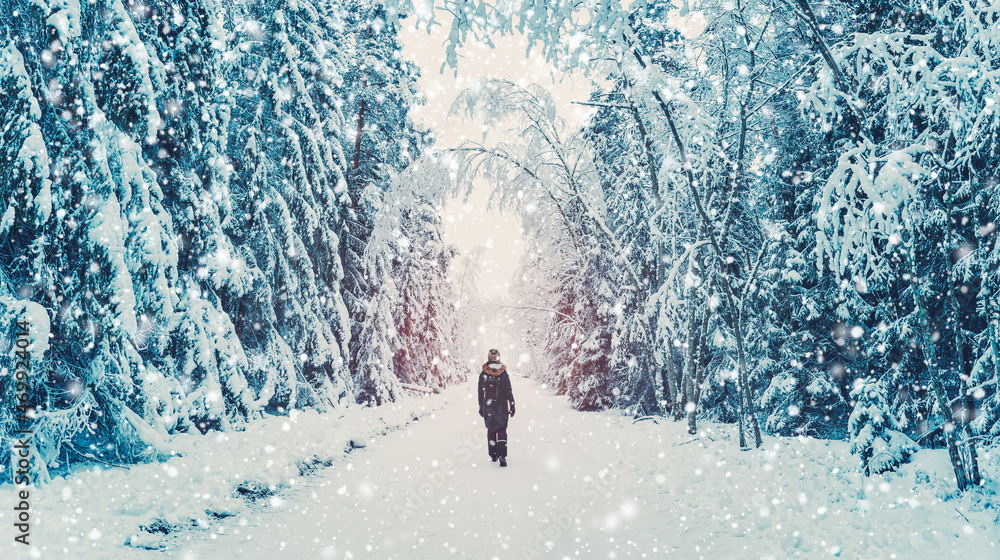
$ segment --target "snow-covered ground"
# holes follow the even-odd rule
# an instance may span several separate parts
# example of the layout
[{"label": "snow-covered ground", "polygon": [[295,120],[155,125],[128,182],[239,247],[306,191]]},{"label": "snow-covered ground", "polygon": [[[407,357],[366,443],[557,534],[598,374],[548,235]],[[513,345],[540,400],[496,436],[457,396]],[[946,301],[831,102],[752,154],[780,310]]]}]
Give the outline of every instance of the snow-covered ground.
[{"label": "snow-covered ground", "polygon": [[[639,421],[612,413],[581,413],[527,379],[513,378],[518,413],[511,421],[509,466],[504,469],[488,460],[483,424],[476,411],[474,382],[454,387],[444,393],[376,409],[360,408],[324,415],[305,413],[295,418],[272,418],[244,432],[205,437],[181,436],[170,442],[185,454],[164,463],[124,469],[94,469],[55,480],[32,493],[32,546],[4,544],[2,556],[12,558],[289,558],[510,559],[533,558],[731,558],[1000,559],[1000,532],[996,497],[982,493],[957,498],[946,454],[940,450],[922,451],[898,474],[864,479],[845,442],[766,437],[763,450],[739,451],[733,425],[706,425],[700,438],[689,437],[681,423]],[[981,456],[993,492],[1000,462],[996,452]],[[13,487],[0,486],[0,503],[13,504]],[[0,509],[0,525],[11,531],[11,508]]]}]

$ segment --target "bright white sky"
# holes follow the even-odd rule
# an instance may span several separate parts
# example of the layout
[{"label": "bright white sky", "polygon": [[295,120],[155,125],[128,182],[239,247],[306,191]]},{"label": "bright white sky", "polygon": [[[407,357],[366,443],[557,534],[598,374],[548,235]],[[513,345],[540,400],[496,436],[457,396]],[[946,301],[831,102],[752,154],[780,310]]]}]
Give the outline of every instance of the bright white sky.
[{"label": "bright white sky", "polygon": [[[422,67],[419,87],[428,99],[427,104],[411,114],[415,120],[420,121],[436,133],[438,148],[456,147],[467,138],[482,140],[482,124],[456,116],[448,119],[448,110],[459,93],[483,78],[496,77],[524,84],[537,83],[552,91],[561,117],[571,123],[581,124],[590,110],[571,101],[584,101],[589,97],[590,83],[586,76],[553,74],[551,68],[540,56],[525,57],[526,41],[521,37],[494,38],[496,49],[477,43],[461,49],[458,72],[446,67],[443,73],[439,72],[445,57],[444,42],[447,36],[447,27],[438,27],[429,35],[423,30],[414,29],[412,20],[404,23],[400,36],[404,46],[403,53]],[[482,273],[478,284],[480,295],[490,298],[507,296],[511,276],[525,248],[520,232],[520,216],[507,216],[488,208],[489,184],[478,184],[466,205],[459,198],[449,202],[444,213],[446,243],[457,245],[464,254],[481,244],[488,248],[480,262]],[[442,12],[438,17],[443,19],[448,15]]]}]

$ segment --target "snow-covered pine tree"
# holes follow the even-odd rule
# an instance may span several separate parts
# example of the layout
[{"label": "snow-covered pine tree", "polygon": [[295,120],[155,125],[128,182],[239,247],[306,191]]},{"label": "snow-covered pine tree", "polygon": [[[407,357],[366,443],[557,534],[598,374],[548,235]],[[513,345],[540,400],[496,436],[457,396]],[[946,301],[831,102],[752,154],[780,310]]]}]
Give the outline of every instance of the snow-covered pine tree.
[{"label": "snow-covered pine tree", "polygon": [[[391,211],[397,220],[398,209],[386,207],[393,177],[409,166],[429,146],[431,139],[428,132],[418,129],[408,116],[411,108],[421,100],[415,84],[420,71],[413,63],[403,59],[396,24],[391,23],[381,3],[361,1],[348,2],[344,23],[346,42],[344,50],[345,64],[343,80],[336,90],[343,100],[342,109],[351,132],[342,136],[342,146],[348,165],[347,183],[349,204],[343,211],[339,229],[342,241],[340,251],[345,273],[342,292],[350,317],[352,340],[350,348],[350,368],[361,384],[369,387],[394,385],[393,379],[374,380],[371,376],[374,371],[391,372],[379,358],[361,358],[372,354],[363,341],[383,337],[366,324],[372,305],[379,301],[396,316],[398,301],[382,301],[392,289],[374,283],[387,281],[385,275],[400,263],[398,249],[381,242],[370,247],[375,222],[380,211]],[[372,250],[392,251],[383,258],[370,255]],[[395,339],[395,334],[385,332],[383,344]],[[363,401],[374,395],[363,392],[357,397]],[[366,359],[376,359],[379,363],[366,363]],[[391,346],[393,354],[399,350],[399,346]]]},{"label": "snow-covered pine tree", "polygon": [[563,235],[545,236],[528,235],[525,239],[525,253],[521,258],[510,290],[515,299],[510,314],[521,339],[533,359],[528,366],[534,378],[561,394],[567,394],[572,376],[573,350],[577,336],[576,321],[571,312],[570,295],[560,291],[561,282],[557,271],[563,267],[553,262],[564,258],[564,252],[555,250],[550,244],[558,244],[566,240]]},{"label": "snow-covered pine tree", "polygon": [[[245,260],[225,229],[234,211],[230,187],[229,126],[233,97],[222,77],[222,56],[229,43],[219,6],[211,2],[194,2],[181,5],[157,0],[131,12],[137,32],[159,61],[153,80],[159,93],[160,122],[154,141],[144,143],[144,154],[164,194],[163,205],[171,215],[176,245],[175,312],[169,321],[145,315],[142,322],[147,342],[141,350],[148,363],[176,378],[178,386],[172,387],[177,429],[228,429],[241,426],[248,419],[258,417],[273,391],[264,372],[250,367],[226,303],[250,291],[257,271],[244,265]],[[166,412],[170,400],[160,394],[157,406]]]},{"label": "snow-covered pine tree", "polygon": [[[972,224],[990,222],[989,209],[977,204],[979,191],[993,188],[994,166],[1000,119],[987,109],[985,99],[1000,95],[995,85],[980,75],[996,61],[992,50],[983,46],[996,35],[996,13],[984,4],[967,5],[949,1],[933,12],[915,18],[912,28],[896,29],[897,17],[891,14],[884,30],[855,34],[835,49],[824,78],[813,83],[804,94],[804,106],[832,128],[846,121],[857,139],[844,150],[826,184],[817,218],[819,247],[836,275],[860,278],[881,301],[879,318],[892,330],[915,333],[911,345],[890,346],[899,338],[889,335],[880,343],[892,354],[896,350],[914,366],[897,368],[921,377],[899,380],[896,385],[903,399],[919,399],[918,414],[929,419],[938,411],[960,491],[979,481],[974,448],[965,430],[970,357],[971,328],[977,284],[966,274],[979,236]],[[953,411],[949,392],[961,395],[965,406]],[[970,75],[968,80],[951,80],[956,73]],[[807,9],[801,16],[815,24]],[[928,392],[909,390],[924,384]],[[879,80],[868,80],[877,68]],[[817,49],[827,48],[817,40]]]},{"label": "snow-covered pine tree", "polygon": [[[968,394],[978,405],[978,416],[969,423],[975,433],[985,438],[987,445],[994,445],[1000,442],[1000,311],[996,308],[1000,294],[998,283],[1000,272],[1000,245],[996,241],[996,233],[982,229],[984,239],[981,250],[985,255],[980,273],[981,282],[979,307],[987,322],[987,326],[977,338],[979,354],[970,374]],[[998,209],[995,191],[992,204]]]},{"label": "snow-covered pine tree", "polygon": [[239,329],[252,365],[273,378],[274,390],[269,404],[279,409],[303,406],[324,407],[354,398],[355,387],[347,369],[350,332],[339,286],[342,275],[337,232],[341,196],[346,193],[345,162],[340,143],[344,122],[339,110],[342,103],[333,88],[341,81],[342,8],[333,2],[245,2],[233,15],[235,42],[225,76],[236,90],[235,113],[239,117],[230,122],[234,151],[234,198],[244,211],[234,213],[227,225],[234,239],[250,249],[244,258],[264,281],[226,305],[239,316]]},{"label": "snow-covered pine tree", "polygon": [[985,439],[988,445],[1000,444],[1000,310],[997,306],[1000,302],[1000,245],[997,241],[996,221],[1000,213],[1000,190],[979,192],[976,202],[981,208],[988,209],[993,221],[973,222],[981,241],[973,259],[977,265],[964,275],[966,281],[970,281],[973,275],[978,276],[979,286],[977,309],[986,321],[986,328],[976,336],[975,353],[976,360],[969,377],[967,394],[977,406],[978,416],[970,422],[973,431]]},{"label": "snow-covered pine tree", "polygon": [[355,365],[354,378],[358,387],[357,401],[378,404],[394,401],[401,392],[400,381],[394,369],[396,356],[401,346],[396,320],[396,314],[400,299],[399,291],[397,287],[397,269],[402,249],[399,244],[400,236],[398,213],[383,209],[376,213],[372,231],[360,264],[367,275],[366,282],[370,287],[366,292],[368,299],[358,303],[359,307],[351,312],[358,332],[352,346],[352,359]]},{"label": "snow-covered pine tree", "polygon": [[372,184],[362,192],[375,197],[363,201],[372,213],[372,228],[360,268],[369,276],[365,280],[371,287],[369,298],[363,302],[357,319],[359,334],[356,342],[359,391],[358,401],[379,403],[394,400],[399,393],[400,381],[437,390],[463,379],[461,354],[467,344],[462,328],[465,324],[460,318],[459,295],[454,291],[450,268],[458,249],[444,244],[440,210],[431,200],[438,200],[451,182],[448,169],[439,165],[432,156],[426,156],[398,175],[389,169],[384,198]]},{"label": "snow-covered pine tree", "polygon": [[[45,387],[38,373],[46,357],[50,318],[46,309],[32,300],[37,298],[42,272],[48,272],[45,260],[45,238],[42,228],[52,214],[52,185],[48,151],[42,131],[42,105],[36,97],[18,43],[9,38],[0,48],[0,175],[6,179],[0,185],[0,281],[0,351],[4,361],[4,375],[0,376],[0,399],[5,403],[17,403],[16,355],[19,330],[34,330],[28,362],[36,368],[25,382],[31,402],[43,402]],[[13,406],[4,406],[0,413],[0,451],[3,457],[14,457],[12,448],[15,430],[28,427]],[[27,329],[18,327],[18,320]]]},{"label": "snow-covered pine tree", "polygon": [[826,437],[839,437],[846,430],[847,395],[841,393],[839,384],[847,372],[842,362],[827,363],[829,359],[843,359],[861,353],[860,341],[843,327],[836,332],[841,335],[830,341],[830,317],[834,311],[823,295],[833,282],[829,275],[819,278],[814,262],[807,259],[796,247],[809,244],[799,243],[782,226],[780,221],[771,225],[770,248],[761,272],[759,296],[755,300],[760,311],[756,331],[755,343],[758,349],[754,376],[770,381],[761,396],[761,409],[766,412],[765,429],[774,434],[814,434]]},{"label": "snow-covered pine tree", "polygon": [[615,269],[609,266],[614,254],[589,235],[581,241],[593,247],[586,253],[587,269],[579,271],[580,279],[566,286],[575,296],[574,316],[579,323],[581,336],[577,343],[573,383],[569,387],[568,396],[579,410],[600,410],[622,405],[626,407],[632,404],[632,387],[625,384],[629,381],[627,369],[611,368],[616,326],[617,284],[611,280]]},{"label": "snow-covered pine tree", "polygon": [[[30,77],[25,67],[23,56],[14,40],[9,40],[0,51],[0,117],[0,170],[6,179],[0,192],[0,199],[4,204],[4,211],[0,218],[0,235],[11,241],[3,246],[9,250],[12,246],[28,247],[38,234],[39,227],[51,216],[52,202],[49,156],[40,125],[42,118],[41,106],[33,91]],[[5,254],[4,262],[27,261],[26,255]]]},{"label": "snow-covered pine tree", "polygon": [[454,358],[457,348],[456,341],[452,339],[455,310],[455,298],[448,277],[448,272],[454,253],[452,247],[445,245],[442,239],[442,228],[438,210],[429,201],[418,196],[402,211],[401,231],[403,252],[398,272],[399,302],[396,319],[401,344],[394,359],[394,371],[402,381],[437,390],[462,379]]},{"label": "snow-covered pine tree", "polygon": [[[354,400],[355,389],[346,367],[350,324],[341,296],[338,228],[347,193],[344,120],[341,115],[345,53],[358,35],[345,32],[344,13],[356,7],[325,1],[309,3],[240,1],[227,6],[210,0],[175,3],[157,0],[135,4],[118,0],[37,2],[13,0],[5,5],[0,53],[2,169],[9,182],[0,187],[0,315],[29,313],[37,324],[32,336],[52,339],[46,351],[40,341],[31,390],[41,412],[34,422],[42,468],[82,457],[116,463],[171,453],[163,441],[174,430],[234,429],[265,410]],[[412,103],[414,72],[397,59],[383,89],[404,91],[388,104],[404,115]],[[401,136],[393,129],[382,142],[400,168],[415,144],[388,142]],[[10,417],[0,417],[4,436],[11,430]]]},{"label": "snow-covered pine tree", "polygon": [[[482,363],[473,345],[474,319],[482,316],[484,303],[480,294],[478,285],[482,269],[480,262],[487,249],[484,245],[479,245],[469,251],[459,253],[453,261],[450,273],[455,297],[454,334],[452,338],[457,344],[456,367],[462,369],[476,371],[478,365]],[[527,341],[527,336],[520,339]]]},{"label": "snow-covered pine tree", "polygon": [[[771,13],[775,34],[767,43],[781,63],[770,82],[782,84],[781,89],[768,89],[771,96],[761,118],[765,139],[762,152],[765,171],[754,188],[764,202],[762,216],[767,222],[769,248],[759,274],[761,286],[756,306],[760,310],[761,377],[769,381],[762,397],[762,409],[767,412],[766,429],[775,433],[813,433],[830,437],[843,437],[846,431],[849,393],[858,374],[866,375],[863,340],[850,336],[852,326],[869,327],[840,300],[842,289],[825,268],[817,268],[814,214],[822,180],[837,161],[834,146],[843,140],[843,130],[816,130],[814,124],[802,118],[798,100],[790,94],[797,84],[810,79],[817,60],[799,28],[801,23],[790,13],[780,9]],[[839,7],[825,8],[823,22],[828,28],[845,25],[846,16]],[[854,297],[853,303],[865,303]]]},{"label": "snow-covered pine tree", "polygon": [[[50,242],[15,249],[22,255],[35,253],[29,297],[50,311],[52,343],[48,361],[37,364],[42,413],[34,427],[39,436],[39,452],[45,464],[56,465],[64,451],[118,463],[168,453],[161,437],[176,426],[181,391],[171,372],[159,373],[153,359],[166,351],[163,338],[156,336],[173,323],[177,302],[177,253],[173,247],[173,224],[164,206],[165,196],[142,150],[155,141],[163,119],[159,107],[163,65],[133,24],[137,17],[117,0],[81,6],[74,2],[54,2],[47,6],[16,2],[6,23],[10,41],[4,77],[33,88],[31,94],[42,110],[28,111],[39,127],[31,145],[45,150],[53,166],[34,165],[36,179],[50,183],[52,212],[43,227]],[[11,89],[26,103],[27,89]]]},{"label": "snow-covered pine tree", "polygon": [[[470,332],[468,312],[461,307],[461,287],[456,280],[455,273],[461,250],[454,243],[445,246],[437,258],[444,276],[440,277],[432,296],[430,305],[434,310],[441,334],[440,340],[436,349],[438,362],[437,366],[439,382],[444,386],[459,383],[465,380],[468,366],[463,357],[469,353],[469,336]],[[438,220],[440,225],[440,206]]]},{"label": "snow-covered pine tree", "polygon": [[857,381],[856,387],[851,393],[851,397],[857,401],[849,419],[848,428],[851,440],[851,452],[859,457],[866,475],[878,474],[894,470],[900,465],[908,462],[910,457],[919,450],[919,446],[910,438],[902,432],[891,412],[885,398],[885,388],[882,382],[872,377]]},{"label": "snow-covered pine tree", "polygon": [[[578,318],[574,315],[576,294],[564,289],[565,283],[552,283],[548,295],[550,299],[545,300],[545,308],[554,309],[546,315],[547,321],[535,330],[544,334],[545,345],[541,355],[548,357],[544,370],[549,374],[542,379],[560,394],[567,394],[580,391],[573,386],[579,384],[580,380],[576,372],[576,358],[582,334],[582,328]],[[547,255],[545,258],[550,266],[555,255]],[[549,275],[553,275],[552,271],[548,271]]]}]

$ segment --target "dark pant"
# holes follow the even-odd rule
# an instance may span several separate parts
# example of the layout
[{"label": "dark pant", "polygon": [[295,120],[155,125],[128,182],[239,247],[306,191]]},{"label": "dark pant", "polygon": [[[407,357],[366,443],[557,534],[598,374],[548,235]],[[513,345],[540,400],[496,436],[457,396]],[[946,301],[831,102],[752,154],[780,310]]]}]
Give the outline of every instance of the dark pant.
[{"label": "dark pant", "polygon": [[498,429],[487,429],[489,454],[491,458],[497,457],[506,457],[507,453],[507,434],[506,429],[502,428]]}]

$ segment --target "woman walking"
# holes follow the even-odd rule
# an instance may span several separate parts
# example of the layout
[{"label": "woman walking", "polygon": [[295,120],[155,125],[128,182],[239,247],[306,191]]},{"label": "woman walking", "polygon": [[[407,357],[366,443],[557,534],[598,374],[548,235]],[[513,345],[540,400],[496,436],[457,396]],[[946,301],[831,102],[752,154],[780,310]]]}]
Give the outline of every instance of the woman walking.
[{"label": "woman walking", "polygon": [[488,360],[483,366],[479,377],[478,388],[479,412],[484,419],[488,438],[488,449],[491,460],[495,462],[499,460],[501,466],[506,468],[507,444],[507,434],[508,418],[514,416],[515,409],[509,376],[504,365],[500,361],[498,349],[490,349],[488,356]]}]

